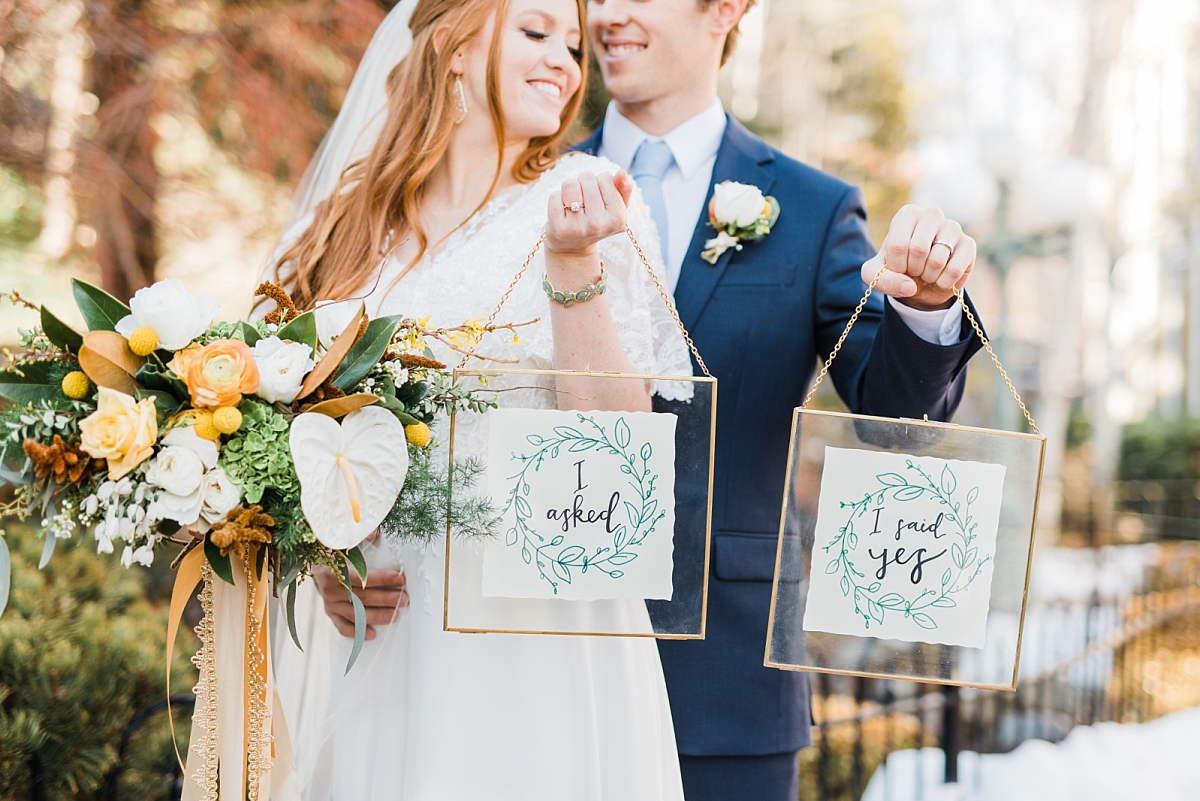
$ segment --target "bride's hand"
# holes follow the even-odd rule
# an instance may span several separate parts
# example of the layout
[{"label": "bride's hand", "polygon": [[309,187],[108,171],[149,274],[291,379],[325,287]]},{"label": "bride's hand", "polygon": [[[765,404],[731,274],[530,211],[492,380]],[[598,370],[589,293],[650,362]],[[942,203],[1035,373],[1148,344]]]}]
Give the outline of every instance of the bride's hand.
[{"label": "bride's hand", "polygon": [[578,178],[565,181],[560,191],[552,193],[549,200],[546,247],[548,251],[562,257],[583,257],[594,259],[596,243],[625,230],[627,223],[627,209],[634,185],[632,180],[623,170],[614,175],[583,173]]}]

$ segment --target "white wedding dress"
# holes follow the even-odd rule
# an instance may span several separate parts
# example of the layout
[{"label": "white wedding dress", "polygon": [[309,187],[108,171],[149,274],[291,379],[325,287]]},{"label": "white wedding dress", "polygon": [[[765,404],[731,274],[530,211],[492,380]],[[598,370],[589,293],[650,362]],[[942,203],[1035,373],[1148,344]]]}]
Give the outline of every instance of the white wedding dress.
[{"label": "white wedding dress", "polygon": [[[373,567],[404,567],[411,603],[392,624],[377,627],[348,676],[343,674],[352,642],[332,628],[311,580],[301,586],[296,606],[303,653],[297,650],[277,613],[272,630],[277,675],[305,801],[682,801],[682,789],[668,699],[655,641],[637,638],[454,633],[442,631],[445,544],[424,546],[383,541],[364,548]],[[616,172],[615,164],[573,153],[532,183],[501,195],[392,287],[403,266],[392,261],[383,266],[379,281],[364,290],[369,315],[431,316],[433,326],[453,326],[489,315],[544,228],[548,198],[566,179],[584,172]],[[626,236],[615,236],[599,246],[609,277],[608,299],[621,343],[636,373],[690,376],[690,360],[681,335]],[[541,286],[545,258],[539,254],[499,315],[498,323],[540,320],[519,330],[520,344],[504,331],[484,339],[479,352],[520,361],[520,367],[553,368],[553,344],[548,301]],[[648,621],[643,601],[622,600],[564,604],[555,613],[571,628],[570,616],[587,614]],[[628,222],[648,254],[658,254],[657,231],[639,194],[635,194]],[[456,449],[486,455],[486,443],[469,431],[456,435]],[[677,397],[684,385],[669,383],[656,387],[661,394]],[[434,434],[444,446],[447,427],[438,424]]]}]

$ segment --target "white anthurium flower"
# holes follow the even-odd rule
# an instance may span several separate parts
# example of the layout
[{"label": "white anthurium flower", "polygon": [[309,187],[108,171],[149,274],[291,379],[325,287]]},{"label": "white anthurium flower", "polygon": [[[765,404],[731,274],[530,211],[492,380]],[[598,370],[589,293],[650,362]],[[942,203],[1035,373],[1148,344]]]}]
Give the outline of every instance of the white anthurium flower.
[{"label": "white anthurium flower", "polygon": [[403,486],[409,463],[404,427],[390,411],[373,405],[351,413],[340,422],[319,413],[305,413],[295,418],[290,429],[290,448],[301,487],[301,506],[317,540],[334,550],[355,547],[374,531],[391,509]]},{"label": "white anthurium flower", "polygon": [[723,225],[732,223],[740,228],[752,226],[761,217],[765,215],[767,204],[764,194],[756,186],[727,181],[714,186],[713,212],[718,222]]},{"label": "white anthurium flower", "polygon": [[327,350],[335,339],[345,330],[354,316],[359,313],[362,307],[362,300],[346,300],[344,301],[319,301],[316,305],[314,313],[319,343],[322,348]]},{"label": "white anthurium flower", "polygon": [[115,326],[117,332],[128,338],[138,329],[147,327],[155,331],[159,348],[174,351],[182,349],[206,331],[216,315],[219,305],[213,293],[205,292],[193,297],[179,279],[166,279],[137,291],[130,302],[131,314],[121,319]]},{"label": "white anthurium flower", "polygon": [[277,337],[273,336],[258,340],[251,350],[260,378],[258,389],[255,394],[270,403],[282,402],[289,404],[295,400],[307,375],[315,366],[311,349],[307,344],[296,342],[285,342]]},{"label": "white anthurium flower", "polygon": [[203,486],[205,474],[216,466],[218,453],[215,443],[199,437],[191,426],[170,431],[162,440],[163,446],[153,459],[147,472],[147,482],[163,489],[152,504],[149,513],[161,519],[169,519],[186,526],[195,524],[200,515],[204,500]]},{"label": "white anthurium flower", "polygon": [[211,525],[224,519],[228,512],[237,507],[241,499],[239,489],[219,466],[205,473],[201,488],[202,502],[199,525],[201,532],[205,533]]}]

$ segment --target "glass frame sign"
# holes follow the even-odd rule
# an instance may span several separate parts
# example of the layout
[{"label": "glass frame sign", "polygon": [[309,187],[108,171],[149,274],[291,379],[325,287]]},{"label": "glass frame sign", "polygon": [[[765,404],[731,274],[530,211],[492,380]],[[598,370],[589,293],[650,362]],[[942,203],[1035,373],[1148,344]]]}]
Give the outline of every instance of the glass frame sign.
[{"label": "glass frame sign", "polygon": [[803,409],[795,409],[776,561],[765,664],[776,668],[915,680],[993,689],[1015,690],[1032,557],[1045,439],[1039,434],[1001,432],[919,420],[899,420]]},{"label": "glass frame sign", "polygon": [[[706,615],[716,409],[716,380],[710,377],[653,376],[526,369],[458,369],[454,380],[494,392],[499,407],[482,414],[461,411],[450,418],[450,506],[484,496],[494,512],[495,533],[484,541],[460,540],[448,524],[443,627],[446,631],[653,637],[680,639],[703,638]],[[629,411],[605,408],[604,398],[635,382],[642,387],[670,383],[672,391],[653,398],[651,410]]]}]

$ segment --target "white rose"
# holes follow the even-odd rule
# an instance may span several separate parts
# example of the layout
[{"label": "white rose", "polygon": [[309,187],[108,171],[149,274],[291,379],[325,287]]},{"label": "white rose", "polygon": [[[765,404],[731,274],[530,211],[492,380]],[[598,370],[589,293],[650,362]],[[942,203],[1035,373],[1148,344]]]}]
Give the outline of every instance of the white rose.
[{"label": "white rose", "polygon": [[131,314],[121,319],[115,326],[117,332],[128,338],[137,329],[144,327],[152,328],[157,336],[159,348],[173,351],[180,350],[206,331],[217,313],[219,304],[214,295],[206,291],[194,297],[188,293],[179,279],[167,279],[138,290],[130,302]]},{"label": "white rose", "polygon": [[236,485],[232,482],[221,468],[217,467],[209,471],[204,477],[201,491],[203,499],[201,518],[205,523],[210,525],[224,519],[227,513],[236,507],[240,501],[240,493]]},{"label": "white rose", "polygon": [[270,403],[282,402],[290,404],[295,400],[306,376],[315,366],[311,348],[304,343],[285,342],[277,337],[268,337],[258,341],[251,350],[259,373],[260,382],[256,394]]},{"label": "white rose", "polygon": [[713,210],[718,222],[722,224],[732,223],[739,227],[750,227],[765,213],[766,201],[761,191],[755,186],[726,181],[714,187]]},{"label": "white rose", "polygon": [[321,347],[327,350],[334,339],[342,333],[362,307],[362,301],[318,301],[314,313],[319,343]]},{"label": "white rose", "polygon": [[200,438],[191,426],[172,430],[162,440],[163,446],[152,462],[147,472],[147,482],[162,489],[149,510],[149,514],[160,519],[169,519],[185,526],[194,524],[199,517],[204,499],[202,490],[204,474],[216,466],[217,450],[215,443]]}]

